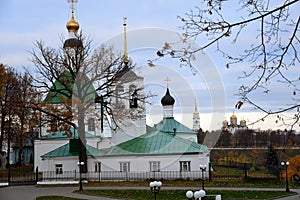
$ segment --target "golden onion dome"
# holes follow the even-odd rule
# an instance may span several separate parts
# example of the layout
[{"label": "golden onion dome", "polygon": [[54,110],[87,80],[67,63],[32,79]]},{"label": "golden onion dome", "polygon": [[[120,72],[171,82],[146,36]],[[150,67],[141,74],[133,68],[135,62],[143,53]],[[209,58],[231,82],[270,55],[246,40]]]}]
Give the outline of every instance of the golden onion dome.
[{"label": "golden onion dome", "polygon": [[228,124],[228,121],[225,119],[223,122],[223,123]]},{"label": "golden onion dome", "polygon": [[72,12],[72,16],[70,21],[66,24],[66,28],[67,28],[69,32],[76,32],[78,31],[80,26],[79,27],[79,23],[75,21],[74,16],[74,12]]},{"label": "golden onion dome", "polygon": [[246,123],[246,120],[243,119],[239,122],[243,123]]},{"label": "golden onion dome", "polygon": [[233,119],[237,119],[237,118],[234,114],[229,118]]}]

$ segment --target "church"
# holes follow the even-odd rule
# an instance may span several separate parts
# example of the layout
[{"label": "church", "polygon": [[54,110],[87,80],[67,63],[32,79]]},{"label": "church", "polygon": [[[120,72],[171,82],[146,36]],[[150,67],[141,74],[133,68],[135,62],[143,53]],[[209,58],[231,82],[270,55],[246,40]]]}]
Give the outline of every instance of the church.
[{"label": "church", "polygon": [[[100,180],[101,173],[101,180],[125,179],[130,181],[137,172],[140,179],[158,178],[169,179],[187,178],[192,179],[199,179],[201,175],[200,170],[200,165],[209,166],[210,158],[210,152],[207,146],[197,143],[197,134],[196,129],[200,127],[200,122],[199,113],[196,106],[193,118],[194,124],[193,130],[182,124],[175,119],[173,115],[173,109],[176,102],[171,93],[171,89],[167,86],[164,94],[161,94],[161,105],[163,108],[163,117],[160,122],[151,127],[146,124],[145,106],[145,102],[134,99],[135,95],[143,96],[144,90],[135,90],[138,88],[143,88],[144,81],[143,77],[138,76],[133,70],[128,68],[119,79],[123,79],[110,90],[116,94],[111,99],[115,106],[111,112],[121,112],[125,115],[120,119],[111,119],[109,115],[102,117],[101,123],[97,118],[97,113],[103,114],[101,105],[97,104],[92,105],[84,117],[86,146],[87,163],[82,163],[87,166],[88,172],[84,175],[87,180]],[[41,127],[40,137],[34,141],[34,164],[38,171],[42,172],[44,181],[50,180],[54,178],[78,177],[79,161],[78,139],[79,137],[78,132],[75,128],[71,128],[72,136],[68,136],[67,131],[61,130],[50,131],[52,126],[51,121]],[[73,46],[82,45],[75,36],[79,28],[79,24],[75,21],[73,4],[71,20],[66,25],[69,33],[69,37],[64,43],[64,50],[69,51]],[[63,94],[57,95],[54,90],[48,92],[42,103],[54,105],[59,108],[65,98]],[[124,19],[124,63],[128,62],[126,43],[126,22]],[[117,97],[122,92],[126,94],[130,94],[128,100]],[[57,80],[52,87],[57,89],[62,87]],[[69,72],[65,71],[60,75],[67,80]],[[95,90],[92,85],[88,90]],[[74,176],[70,175],[74,172]]]}]

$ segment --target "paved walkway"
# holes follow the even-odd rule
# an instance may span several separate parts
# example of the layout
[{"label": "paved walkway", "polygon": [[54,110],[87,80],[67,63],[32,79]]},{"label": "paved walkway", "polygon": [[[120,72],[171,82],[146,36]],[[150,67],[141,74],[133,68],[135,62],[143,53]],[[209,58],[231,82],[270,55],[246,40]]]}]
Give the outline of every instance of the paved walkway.
[{"label": "paved walkway", "polygon": [[[11,200],[21,200],[19,199],[27,200],[31,200],[37,199],[35,198],[39,196],[50,195],[56,195],[65,196],[83,199],[98,200],[114,200],[110,198],[95,196],[91,196],[73,193],[74,190],[78,190],[78,187],[73,186],[49,187],[24,186],[11,186],[9,187],[4,187],[0,188],[0,199]],[[283,189],[265,188],[233,188],[207,187],[206,190],[227,190],[225,189],[234,190],[281,190]],[[115,188],[122,189],[141,189],[150,190],[146,187],[108,187],[102,186],[100,187],[84,187],[90,189],[111,189]],[[300,192],[300,189],[291,189],[299,194],[298,195],[277,199],[280,200],[300,200],[299,196]],[[182,187],[164,187],[165,190],[177,189],[190,190],[196,190],[200,188]]]}]

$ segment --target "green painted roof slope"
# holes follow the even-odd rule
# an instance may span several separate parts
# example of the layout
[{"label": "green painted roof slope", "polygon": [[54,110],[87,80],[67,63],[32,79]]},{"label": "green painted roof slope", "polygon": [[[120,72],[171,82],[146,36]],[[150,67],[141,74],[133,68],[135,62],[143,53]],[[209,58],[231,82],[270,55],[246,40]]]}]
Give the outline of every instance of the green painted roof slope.
[{"label": "green painted roof slope", "polygon": [[143,155],[164,154],[196,154],[206,152],[208,152],[208,148],[205,146],[197,143],[165,132],[159,131],[152,129],[151,131],[141,136],[112,147],[108,151],[107,156],[112,155]]},{"label": "green painted roof slope", "polygon": [[[74,135],[74,130],[72,127],[70,131],[58,131],[50,133],[46,135],[40,137],[39,139],[42,140],[49,140],[47,139],[56,140],[63,139],[78,138],[78,132],[76,129],[75,134],[75,138]],[[98,137],[100,136],[96,136],[91,134],[87,132],[85,134],[86,138],[93,138]]]},{"label": "green painted roof slope", "polygon": [[63,72],[54,83],[50,89],[46,97],[43,102],[49,104],[58,104],[64,102],[64,103],[69,102],[70,102],[71,98],[71,92],[73,89],[74,83],[75,81],[70,72],[66,70],[66,71]]},{"label": "green painted roof slope", "polygon": [[[51,151],[41,156],[41,158],[47,158],[60,157],[77,156],[80,154],[77,152],[70,152],[70,146],[68,142],[67,144],[66,144]],[[87,155],[88,156],[101,156],[102,154],[98,149],[88,145],[86,145]]]},{"label": "green painted roof slope", "polygon": [[162,131],[163,132],[170,133],[174,133],[174,129],[176,129],[176,134],[180,133],[181,134],[192,134],[196,135],[197,133],[193,131],[173,118],[174,117],[168,117],[170,118],[165,118],[157,124],[154,127],[158,130]]},{"label": "green painted roof slope", "polygon": [[62,73],[54,83],[50,89],[48,93],[43,102],[47,104],[71,103],[72,99],[72,94],[76,99],[79,95],[78,89],[75,85],[75,80],[76,82],[78,81],[77,85],[81,86],[80,92],[84,102],[89,102],[94,101],[94,100],[96,96],[95,88],[94,87],[87,76],[83,74],[79,74],[76,76],[72,75],[70,71],[67,70],[63,72]]}]

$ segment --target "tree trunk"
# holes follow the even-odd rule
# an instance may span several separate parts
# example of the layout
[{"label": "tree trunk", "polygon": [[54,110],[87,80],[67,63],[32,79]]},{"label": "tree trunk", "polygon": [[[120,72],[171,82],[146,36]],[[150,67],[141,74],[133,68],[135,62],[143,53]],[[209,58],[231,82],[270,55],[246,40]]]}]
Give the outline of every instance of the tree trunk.
[{"label": "tree trunk", "polygon": [[5,122],[5,116],[4,112],[2,112],[1,121],[1,127],[0,142],[0,151],[2,151],[3,144],[4,132],[5,128],[4,130]]},{"label": "tree trunk", "polygon": [[82,161],[84,164],[85,165],[80,165],[80,173],[87,173],[88,169],[87,166],[87,162],[86,145],[85,129],[84,118],[84,111],[81,110],[83,109],[78,109],[78,133],[80,141],[79,146],[79,160],[80,164]]}]

